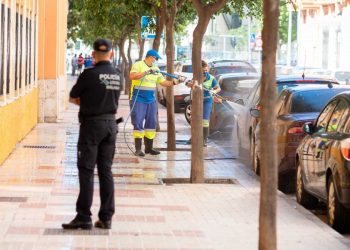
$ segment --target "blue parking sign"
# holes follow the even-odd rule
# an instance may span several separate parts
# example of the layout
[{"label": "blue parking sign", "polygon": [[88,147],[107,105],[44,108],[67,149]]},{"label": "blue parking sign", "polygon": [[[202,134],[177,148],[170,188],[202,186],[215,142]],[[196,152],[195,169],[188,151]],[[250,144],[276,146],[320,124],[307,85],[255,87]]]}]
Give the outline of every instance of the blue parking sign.
[{"label": "blue parking sign", "polygon": [[250,41],[251,43],[255,43],[256,39],[256,34],[255,33],[251,33],[250,36]]}]

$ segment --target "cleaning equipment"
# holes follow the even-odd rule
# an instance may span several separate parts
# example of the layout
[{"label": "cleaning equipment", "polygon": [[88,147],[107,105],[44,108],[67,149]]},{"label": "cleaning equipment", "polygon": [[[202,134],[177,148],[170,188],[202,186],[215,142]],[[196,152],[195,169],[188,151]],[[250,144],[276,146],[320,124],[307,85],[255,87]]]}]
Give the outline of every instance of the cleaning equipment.
[{"label": "cleaning equipment", "polygon": [[[136,101],[134,102],[128,115],[124,123],[123,134],[124,132],[124,139],[125,143],[130,151],[135,155],[139,157],[142,157],[142,159],[150,161],[156,161],[160,162],[169,161],[175,161],[173,162],[180,161],[191,161],[191,158],[187,159],[176,159],[172,160],[166,159],[167,160],[155,159],[151,159],[144,157],[142,156],[144,155],[138,155],[134,153],[136,153],[129,145],[126,138],[126,125],[131,116],[131,114],[135,106]],[[160,73],[166,76],[170,77],[174,79],[180,79],[184,82],[187,78],[184,76],[172,74],[166,72],[160,71],[150,70],[149,74],[158,74]],[[219,160],[236,159],[233,157],[225,157],[221,158],[206,158],[203,160]],[[141,146],[142,141],[139,142],[136,142],[140,144],[140,145],[136,145],[137,150],[138,149],[142,147]],[[136,94],[135,99],[137,100],[139,93],[140,88],[139,90],[138,88]],[[144,79],[144,77],[143,77],[140,82],[141,83],[137,86],[139,87],[142,83]]]}]

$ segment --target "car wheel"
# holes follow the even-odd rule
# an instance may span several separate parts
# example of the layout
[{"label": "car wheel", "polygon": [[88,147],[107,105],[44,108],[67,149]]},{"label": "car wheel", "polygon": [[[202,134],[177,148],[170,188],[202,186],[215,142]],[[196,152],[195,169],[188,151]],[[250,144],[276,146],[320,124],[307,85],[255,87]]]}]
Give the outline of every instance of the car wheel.
[{"label": "car wheel", "polygon": [[305,189],[302,177],[302,173],[301,166],[299,162],[297,162],[296,179],[296,198],[297,202],[306,208],[310,209],[316,206],[318,202],[318,199],[310,195]]},{"label": "car wheel", "polygon": [[350,211],[343,206],[339,201],[336,192],[334,182],[332,177],[331,176],[328,182],[327,207],[327,216],[328,224],[335,229],[340,232],[345,232],[349,227],[348,223],[350,219]]},{"label": "car wheel", "polygon": [[186,104],[185,109],[185,113],[184,111],[186,120],[190,125],[191,121],[191,103],[187,103],[189,104]]},{"label": "car wheel", "polygon": [[259,177],[260,173],[260,165],[258,156],[256,147],[255,140],[254,136],[252,134],[250,142],[250,153],[251,165],[253,169],[253,170]]}]

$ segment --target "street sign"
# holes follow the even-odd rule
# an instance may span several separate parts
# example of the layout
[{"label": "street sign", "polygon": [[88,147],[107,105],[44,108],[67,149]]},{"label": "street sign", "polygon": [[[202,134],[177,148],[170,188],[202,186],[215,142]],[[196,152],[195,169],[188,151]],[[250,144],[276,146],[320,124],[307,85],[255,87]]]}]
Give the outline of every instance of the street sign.
[{"label": "street sign", "polygon": [[251,33],[250,36],[250,41],[251,43],[255,43],[256,41],[256,34],[255,33]]},{"label": "street sign", "polygon": [[153,39],[155,38],[155,34],[152,30],[151,32],[150,24],[152,23],[155,23],[155,17],[147,16],[142,16],[141,19],[141,30],[142,28],[141,37],[143,39]]}]

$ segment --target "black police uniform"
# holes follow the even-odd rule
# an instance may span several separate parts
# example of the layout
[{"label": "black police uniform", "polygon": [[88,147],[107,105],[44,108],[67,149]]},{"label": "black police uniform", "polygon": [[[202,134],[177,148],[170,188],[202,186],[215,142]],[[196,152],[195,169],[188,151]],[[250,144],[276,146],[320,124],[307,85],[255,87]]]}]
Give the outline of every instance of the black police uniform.
[{"label": "black police uniform", "polygon": [[98,216],[100,220],[105,221],[110,220],[115,211],[114,198],[114,183],[111,168],[115,151],[115,147],[117,128],[115,120],[115,115],[117,110],[120,93],[120,83],[117,77],[116,71],[111,65],[109,61],[103,61],[98,63],[93,67],[85,70],[80,76],[70,92],[70,97],[75,98],[80,98],[80,105],[79,116],[80,126],[78,146],[78,163],[80,190],[76,205],[77,214],[76,219],[87,222],[91,222],[91,208],[93,197],[93,189],[94,169],[96,163],[100,185],[100,192],[101,204]]}]

